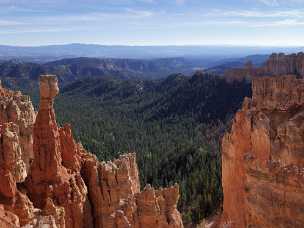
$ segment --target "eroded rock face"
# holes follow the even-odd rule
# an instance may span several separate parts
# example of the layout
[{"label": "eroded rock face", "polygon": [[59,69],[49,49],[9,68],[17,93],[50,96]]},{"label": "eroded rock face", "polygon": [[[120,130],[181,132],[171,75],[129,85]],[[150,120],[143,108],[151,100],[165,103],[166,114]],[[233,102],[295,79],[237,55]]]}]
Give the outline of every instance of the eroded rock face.
[{"label": "eroded rock face", "polygon": [[156,190],[148,186],[141,193],[139,182],[135,154],[127,154],[112,162],[103,163],[99,163],[94,156],[90,155],[84,159],[83,173],[84,179],[87,184],[89,191],[89,198],[91,199],[93,215],[94,227],[102,227],[106,228],[115,227],[134,227],[138,228],[143,227],[170,227],[174,228],[183,227],[181,216],[176,208],[179,197],[179,189],[178,185],[160,190]]},{"label": "eroded rock face", "polygon": [[3,169],[9,170],[15,178],[16,182],[23,182],[30,168],[30,163],[34,157],[33,152],[33,138],[32,131],[36,115],[32,104],[29,97],[21,94],[21,92],[15,92],[5,89],[0,84],[0,132],[2,140],[0,151],[0,167]]},{"label": "eroded rock face", "polygon": [[224,76],[227,81],[229,82],[246,80],[250,80],[254,77],[265,75],[265,71],[264,68],[257,68],[253,66],[251,65],[253,64],[245,64],[245,66],[241,68],[235,68],[229,69],[224,72]]},{"label": "eroded rock face", "polygon": [[254,67],[249,64],[245,64],[245,66],[241,68],[229,69],[224,74],[225,78],[229,81],[235,81],[233,80],[240,81],[246,79],[250,80],[254,78],[269,76],[274,76],[295,75],[298,77],[304,77],[304,53],[301,52],[297,54],[286,55],[282,53],[277,54],[277,53],[272,54],[268,59],[264,65],[260,67]]},{"label": "eroded rock face", "polygon": [[224,194],[224,210],[220,227],[267,227],[271,228],[284,227],[303,227],[304,221],[304,117],[304,79],[298,79],[294,76],[277,76],[255,79],[253,81],[253,97],[245,99],[242,108],[235,116],[231,131],[224,136],[222,144],[222,182]]},{"label": "eroded rock face", "polygon": [[[32,126],[26,120],[28,112],[35,114],[32,107],[28,110],[20,107],[17,101],[10,113],[4,104],[1,110],[1,136],[0,160],[1,164],[0,175],[0,227],[19,227],[80,228],[84,227],[109,228],[145,227],[176,228],[183,227],[181,216],[176,207],[179,197],[179,189],[177,185],[166,189],[155,190],[148,185],[141,193],[135,154],[122,155],[112,162],[99,162],[95,156],[85,151],[81,144],[76,143],[72,135],[71,127],[67,125],[61,128],[57,126],[53,105],[55,96],[59,93],[57,78],[51,75],[41,76],[40,85],[40,107],[36,119],[34,115],[30,119]],[[21,139],[25,136],[19,132],[26,129],[30,140]],[[13,92],[5,90],[4,98]],[[23,141],[30,144],[26,146],[22,146]],[[31,148],[33,151],[25,151],[25,148]],[[20,122],[21,116],[24,120]],[[18,97],[22,95],[18,92]]]},{"label": "eroded rock face", "polygon": [[3,206],[4,205],[0,205],[0,227],[7,228],[13,227],[16,226],[16,227],[20,226],[19,222],[19,218],[14,214],[10,212],[5,210]]},{"label": "eroded rock face", "polygon": [[282,53],[278,54],[272,54],[269,58],[264,67],[266,72],[269,72],[269,74],[274,75],[286,75],[291,74],[295,75],[304,76],[304,53],[300,53],[296,54],[286,55]]},{"label": "eroded rock face", "polygon": [[[30,198],[36,208],[45,208],[47,204],[64,208],[65,220],[66,227],[84,227],[84,213],[87,189],[80,175],[79,170],[68,170],[62,163],[62,144],[69,140],[67,136],[60,137],[60,131],[56,122],[53,106],[54,98],[59,93],[57,78],[54,76],[42,76],[40,82],[40,106],[34,127],[33,136],[34,134],[34,154],[35,158],[31,167],[31,172],[27,179],[26,184],[28,188]],[[71,147],[71,153],[77,153],[76,148]],[[57,221],[59,228],[65,225]],[[57,211],[55,207],[54,212]]]},{"label": "eroded rock face", "polygon": [[42,182],[55,182],[60,179],[64,178],[68,179],[67,175],[67,171],[62,166],[62,159],[61,154],[59,130],[55,119],[55,115],[53,107],[54,99],[59,92],[57,78],[54,76],[45,76],[41,77],[40,84],[40,103],[39,110],[34,127],[34,133],[33,131],[34,139],[34,152],[35,158],[33,164],[31,168],[31,176],[34,184]]}]

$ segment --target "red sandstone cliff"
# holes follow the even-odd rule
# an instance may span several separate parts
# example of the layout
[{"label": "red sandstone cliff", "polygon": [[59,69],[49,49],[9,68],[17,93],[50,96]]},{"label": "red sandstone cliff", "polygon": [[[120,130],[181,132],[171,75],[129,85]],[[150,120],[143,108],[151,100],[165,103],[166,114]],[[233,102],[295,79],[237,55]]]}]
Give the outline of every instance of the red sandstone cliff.
[{"label": "red sandstone cliff", "polygon": [[222,182],[224,194],[223,214],[220,227],[234,227],[238,228],[251,227],[283,228],[290,227],[304,227],[304,99],[304,79],[298,79],[294,76],[277,76],[254,79],[252,87],[253,91],[253,99],[245,98],[242,109],[235,116],[231,131],[224,136],[222,144]]},{"label": "red sandstone cliff", "polygon": [[148,185],[141,193],[135,154],[127,154],[112,162],[99,162],[94,155],[89,153],[79,144],[74,141],[71,131],[71,127],[67,125],[61,128],[57,126],[53,106],[54,98],[59,92],[56,76],[42,76],[40,82],[40,107],[37,117],[28,97],[24,96],[19,92],[13,92],[0,87],[0,183],[0,228],[22,227],[79,228],[85,227],[108,228],[140,228],[144,227],[177,228],[183,227],[181,216],[176,207],[179,197],[179,189],[177,185],[165,189],[155,190]]},{"label": "red sandstone cliff", "polygon": [[277,75],[275,76],[282,75],[286,75],[290,74],[297,75],[303,77],[304,77],[304,53],[301,52],[297,54],[286,55],[282,53],[278,54],[272,54],[269,58],[264,67],[265,71],[266,72],[267,72],[271,75]]},{"label": "red sandstone cliff", "polygon": [[227,80],[230,81],[246,79],[251,79],[256,77],[273,76],[296,75],[300,77],[304,77],[304,53],[301,52],[297,54],[286,55],[282,53],[276,54],[272,54],[268,59],[265,64],[261,67],[254,67],[250,64],[246,64],[243,68],[239,68],[231,69],[227,70],[224,75]]}]

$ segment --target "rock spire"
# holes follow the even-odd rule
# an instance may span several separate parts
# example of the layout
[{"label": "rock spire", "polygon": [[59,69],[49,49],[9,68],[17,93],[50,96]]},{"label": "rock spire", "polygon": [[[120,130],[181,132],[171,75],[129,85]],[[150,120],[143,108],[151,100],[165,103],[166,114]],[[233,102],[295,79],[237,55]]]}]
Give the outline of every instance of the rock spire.
[{"label": "rock spire", "polygon": [[145,227],[178,228],[183,227],[181,216],[176,207],[179,197],[179,185],[157,190],[148,185],[141,193],[135,154],[122,155],[112,162],[99,162],[96,157],[85,150],[80,144],[75,142],[71,130],[71,126],[67,124],[58,128],[53,107],[54,99],[59,92],[57,77],[50,75],[40,76],[40,105],[37,117],[28,97],[24,96],[19,92],[12,92],[1,87],[0,110],[0,196],[0,228],[20,227],[81,228],[85,227],[100,228],[141,228]]}]

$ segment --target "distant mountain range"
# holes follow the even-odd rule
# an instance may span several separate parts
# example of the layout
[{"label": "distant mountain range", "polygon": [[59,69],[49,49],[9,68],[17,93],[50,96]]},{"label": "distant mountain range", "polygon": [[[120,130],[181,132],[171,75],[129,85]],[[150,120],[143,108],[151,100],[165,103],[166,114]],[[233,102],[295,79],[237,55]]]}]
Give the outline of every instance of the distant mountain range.
[{"label": "distant mountain range", "polygon": [[111,46],[84,44],[68,44],[66,45],[56,45],[32,47],[0,46],[0,79],[9,86],[18,83],[24,83],[28,80],[35,82],[39,75],[48,73],[57,75],[62,85],[77,80],[85,78],[114,77],[122,79],[136,78],[139,79],[151,79],[162,78],[174,73],[181,73],[187,75],[192,75],[196,70],[201,70],[220,75],[228,69],[243,66],[247,61],[251,61],[254,65],[259,66],[263,64],[271,52],[294,52],[302,50],[304,48],[288,47],[247,47],[225,46]]},{"label": "distant mountain range", "polygon": [[243,68],[246,63],[250,62],[253,66],[258,67],[262,66],[267,60],[269,57],[269,55],[250,55],[252,56],[247,56],[242,58],[226,59],[219,61],[214,65],[216,66],[212,66],[206,70],[210,73],[214,73],[219,75],[223,75],[224,74],[226,70],[236,68]]},{"label": "distant mountain range", "polygon": [[24,58],[28,61],[43,62],[56,60],[64,58],[86,57],[109,58],[135,58],[139,59],[148,58],[172,58],[176,57],[199,58],[211,62],[226,58],[238,58],[244,56],[259,54],[270,54],[274,52],[286,52],[284,53],[304,51],[303,47],[252,47],[230,46],[111,46],[88,44],[68,44],[64,45],[51,45],[47,46],[25,47],[0,45],[0,59]]},{"label": "distant mountain range", "polygon": [[40,74],[53,74],[57,75],[62,84],[63,84],[84,78],[97,78],[110,76],[115,78],[126,79],[132,78],[149,79],[161,78],[176,72],[188,74],[201,67],[203,63],[195,62],[182,58],[174,58],[146,60],[128,59],[106,59],[82,57],[80,58],[66,59],[40,64],[39,63],[25,62],[21,60],[9,60],[0,62],[0,78],[3,80],[29,80],[36,81]]},{"label": "distant mountain range", "polygon": [[[230,58],[216,61],[212,64],[204,62],[204,59],[178,58],[144,59],[125,59],[103,58],[90,58],[86,57],[62,59],[44,63],[30,62],[20,59],[4,60],[0,62],[0,78],[4,84],[12,88],[33,84],[37,84],[39,75],[44,74],[53,74],[57,75],[62,86],[80,79],[91,78],[99,78],[110,77],[120,79],[155,79],[164,78],[171,74],[180,73],[186,75],[191,75],[196,71],[204,71],[215,74],[220,75],[226,70],[237,67],[242,67],[247,61],[251,61],[253,65],[260,66],[266,61],[269,55],[255,55],[242,58]],[[204,67],[210,65],[210,68]]]}]

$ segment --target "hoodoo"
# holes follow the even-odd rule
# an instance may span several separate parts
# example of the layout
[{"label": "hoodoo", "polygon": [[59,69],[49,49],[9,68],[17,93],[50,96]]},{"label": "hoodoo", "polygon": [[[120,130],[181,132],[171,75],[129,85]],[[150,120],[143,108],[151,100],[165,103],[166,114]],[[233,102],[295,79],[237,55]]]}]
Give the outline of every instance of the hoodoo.
[{"label": "hoodoo", "polygon": [[0,228],[23,227],[80,228],[84,227],[109,228],[124,228],[131,227],[140,228],[144,227],[177,228],[183,227],[181,216],[177,209],[177,204],[179,197],[179,190],[178,185],[164,189],[156,190],[147,185],[141,193],[135,154],[126,154],[111,162],[99,162],[95,156],[87,152],[80,144],[75,142],[69,124],[58,128],[53,107],[54,99],[59,92],[57,78],[51,75],[46,75],[40,77],[40,106],[37,118],[29,98],[18,92],[13,92],[1,87],[0,110],[0,206]]},{"label": "hoodoo", "polygon": [[222,182],[224,194],[223,214],[220,227],[234,227],[238,228],[251,227],[283,228],[290,227],[303,227],[304,221],[304,127],[304,80],[291,76],[266,77],[254,79],[252,86],[253,94],[251,99],[245,99],[242,108],[235,116],[231,131],[224,136],[222,144]]}]

